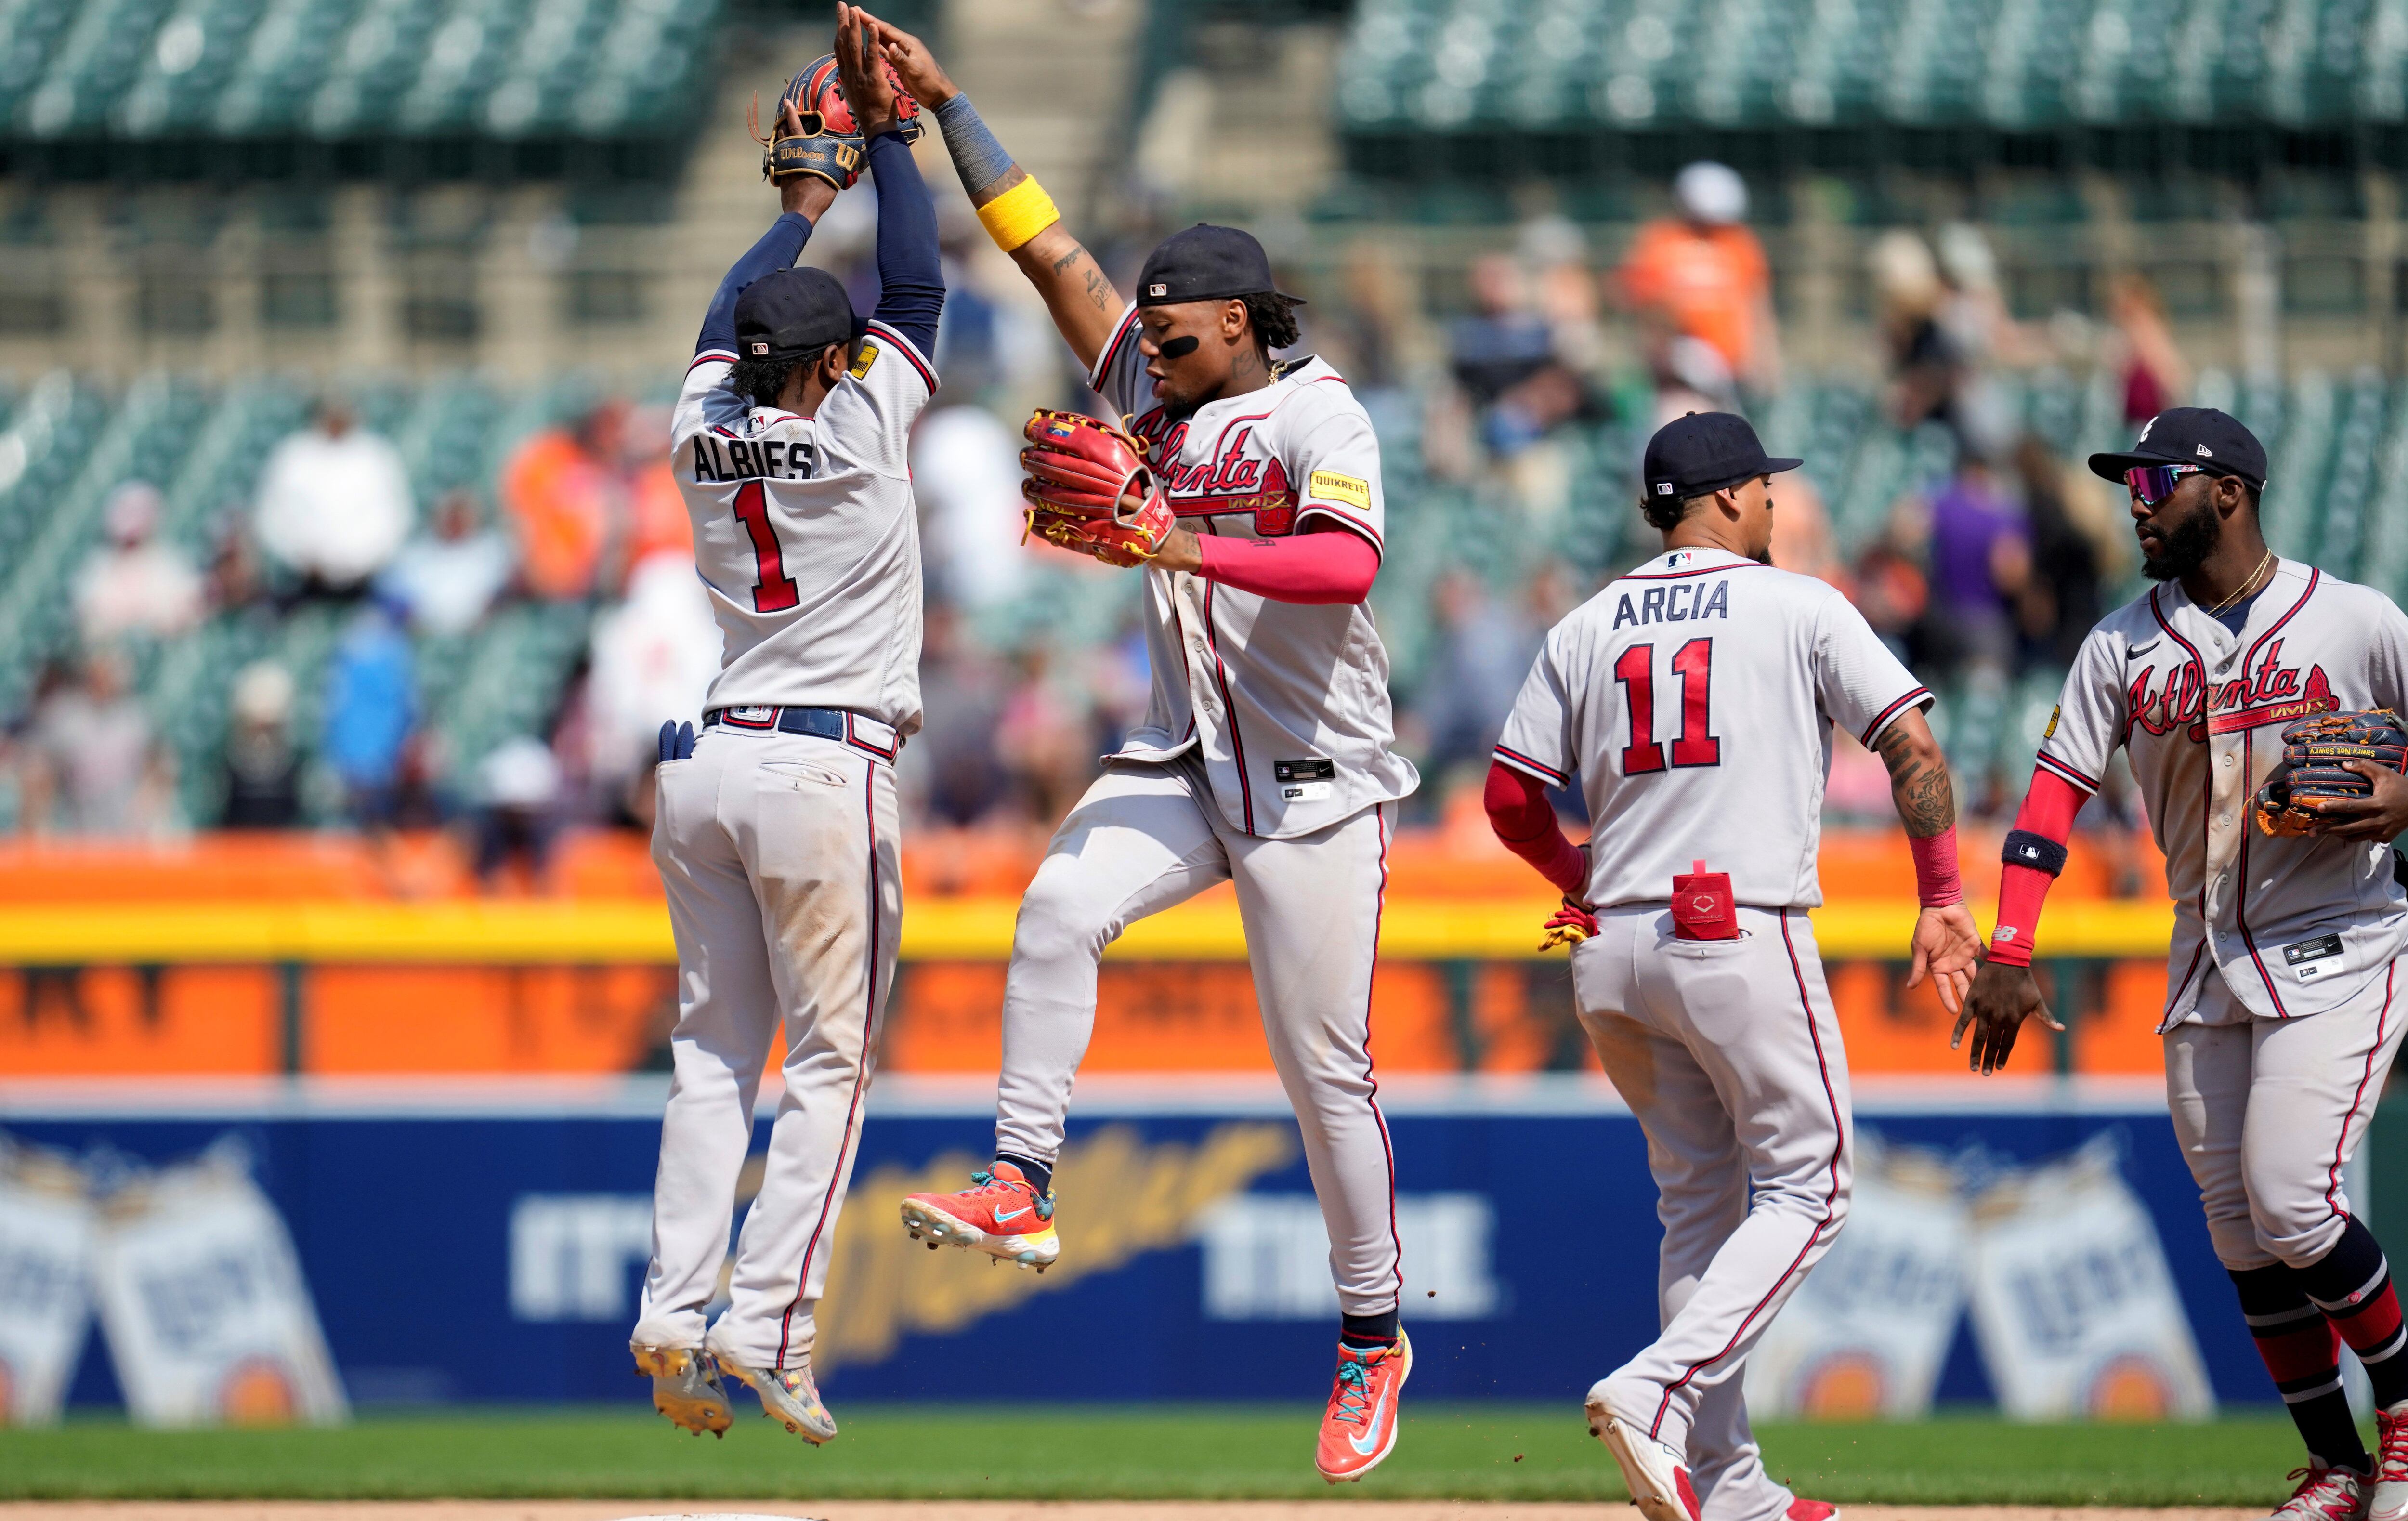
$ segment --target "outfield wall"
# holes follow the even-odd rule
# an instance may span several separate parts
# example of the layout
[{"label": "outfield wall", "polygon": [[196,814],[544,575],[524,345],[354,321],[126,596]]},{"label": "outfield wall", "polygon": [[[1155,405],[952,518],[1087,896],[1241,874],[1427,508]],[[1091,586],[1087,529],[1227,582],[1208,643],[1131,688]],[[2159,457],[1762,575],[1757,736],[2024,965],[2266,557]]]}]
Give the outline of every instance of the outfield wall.
[{"label": "outfield wall", "polygon": [[[0,1130],[81,1171],[122,1215],[150,1169],[208,1152],[246,1167],[286,1226],[341,1383],[352,1402],[641,1399],[624,1350],[648,1239],[663,1082],[638,1078],[598,1083],[368,1083],[328,1080],[0,1085]],[[1328,1376],[1333,1326],[1321,1231],[1291,1119],[1275,1085],[1254,1076],[1092,1080],[1082,1084],[1061,1179],[1064,1262],[1045,1277],[909,1243],[895,1220],[903,1192],[959,1184],[991,1146],[991,1082],[896,1077],[879,1083],[822,1319],[821,1360],[830,1399],[994,1399],[1000,1386],[975,1370],[1010,1365],[1015,1390],[1048,1399],[1314,1399]],[[1869,1324],[1893,1366],[1841,1361],[1803,1400],[1835,1413],[1875,1407],[1919,1355],[1942,1400],[1992,1399],[2003,1356],[2074,1370],[2077,1406],[2138,1414],[2179,1399],[2180,1368],[2162,1390],[2117,1327],[2144,1319],[2155,1270],[2216,1401],[2261,1403],[2272,1394],[2216,1266],[2155,1083],[2016,1078],[1979,1084],[1868,1078],[1856,1094],[1861,1129],[1887,1150],[1885,1205],[1870,1198],[1811,1287],[1840,1342]],[[1417,1397],[1571,1399],[1653,1333],[1656,1230],[1640,1130],[1599,1078],[1397,1079],[1383,1089],[1396,1145]],[[235,1267],[214,1275],[204,1250],[164,1293],[187,1334],[205,1337],[244,1318],[209,1299],[257,1291]],[[94,1323],[65,1383],[73,1404],[118,1403],[110,1349]],[[2029,1164],[2083,1154],[2108,1169],[2103,1217]],[[0,1269],[15,1253],[21,1288],[27,1231],[0,1214]],[[2012,1207],[2024,1227],[2013,1254],[1991,1230]],[[1929,1347],[1909,1347],[1922,1313]]]}]

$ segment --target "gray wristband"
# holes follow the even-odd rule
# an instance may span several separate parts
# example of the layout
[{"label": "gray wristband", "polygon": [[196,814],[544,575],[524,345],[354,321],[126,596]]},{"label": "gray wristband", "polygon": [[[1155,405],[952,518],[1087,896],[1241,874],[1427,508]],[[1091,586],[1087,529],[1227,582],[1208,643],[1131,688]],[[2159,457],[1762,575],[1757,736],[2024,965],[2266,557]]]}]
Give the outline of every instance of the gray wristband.
[{"label": "gray wristband", "polygon": [[934,113],[964,188],[975,199],[980,193],[1010,172],[1014,162],[984,122],[966,93],[958,93],[935,108]]}]

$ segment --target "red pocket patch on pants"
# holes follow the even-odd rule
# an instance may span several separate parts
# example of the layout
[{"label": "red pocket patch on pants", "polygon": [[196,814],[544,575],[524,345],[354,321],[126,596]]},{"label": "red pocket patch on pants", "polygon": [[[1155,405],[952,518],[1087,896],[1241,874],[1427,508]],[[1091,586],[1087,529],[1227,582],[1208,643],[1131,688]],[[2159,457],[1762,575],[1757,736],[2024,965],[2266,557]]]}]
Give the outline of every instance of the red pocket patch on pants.
[{"label": "red pocket patch on pants", "polygon": [[1726,872],[1708,872],[1702,860],[1694,862],[1691,874],[1675,874],[1671,905],[1675,939],[1701,940],[1732,940],[1740,937],[1729,875]]}]

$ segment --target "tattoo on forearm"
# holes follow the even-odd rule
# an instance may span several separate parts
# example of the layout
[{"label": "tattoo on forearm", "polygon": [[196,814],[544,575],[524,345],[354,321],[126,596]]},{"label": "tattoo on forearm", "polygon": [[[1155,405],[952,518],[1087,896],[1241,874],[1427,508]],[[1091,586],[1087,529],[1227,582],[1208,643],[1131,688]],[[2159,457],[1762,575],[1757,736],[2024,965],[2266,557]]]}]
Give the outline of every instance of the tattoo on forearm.
[{"label": "tattoo on forearm", "polygon": [[1928,839],[1946,831],[1955,822],[1953,789],[1944,762],[1928,762],[1915,758],[1912,738],[1895,725],[1878,739],[1876,749],[1891,775],[1895,803],[1909,836]]},{"label": "tattoo on forearm", "polygon": [[1054,261],[1051,266],[1053,273],[1058,275],[1064,273],[1082,259],[1087,257],[1087,251],[1081,245],[1074,243],[1069,250]]},{"label": "tattoo on forearm", "polygon": [[1084,287],[1086,294],[1098,310],[1108,312],[1113,309],[1113,293],[1110,283],[1098,269],[1090,265],[1085,276]]}]

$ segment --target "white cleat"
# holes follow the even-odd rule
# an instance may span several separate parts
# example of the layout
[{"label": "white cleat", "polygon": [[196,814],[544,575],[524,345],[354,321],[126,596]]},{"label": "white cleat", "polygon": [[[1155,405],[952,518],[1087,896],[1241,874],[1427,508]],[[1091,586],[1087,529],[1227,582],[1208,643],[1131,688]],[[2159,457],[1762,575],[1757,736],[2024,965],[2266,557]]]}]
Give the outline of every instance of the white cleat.
[{"label": "white cleat", "polygon": [[2368,1494],[2373,1482],[2351,1468],[2310,1468],[2293,1471],[2290,1476],[2300,1481],[2289,1499],[2272,1512],[2268,1521],[2366,1521]]},{"label": "white cleat", "polygon": [[781,1370],[752,1369],[721,1358],[722,1370],[752,1387],[759,1397],[765,1415],[782,1424],[789,1432],[816,1446],[836,1439],[838,1427],[822,1401],[808,1366]]},{"label": "white cleat", "polygon": [[1591,1389],[1585,1407],[1590,1432],[1605,1443],[1617,1461],[1635,1505],[1648,1521],[1701,1521],[1701,1513],[1684,1454],[1648,1435],[1644,1428],[1616,1415],[1605,1402],[1602,1385]]},{"label": "white cleat", "polygon": [[723,1438],[732,1423],[732,1409],[710,1354],[703,1349],[636,1345],[631,1347],[638,1372],[652,1377],[653,1400],[658,1413],[679,1427],[698,1436],[707,1431]]}]

